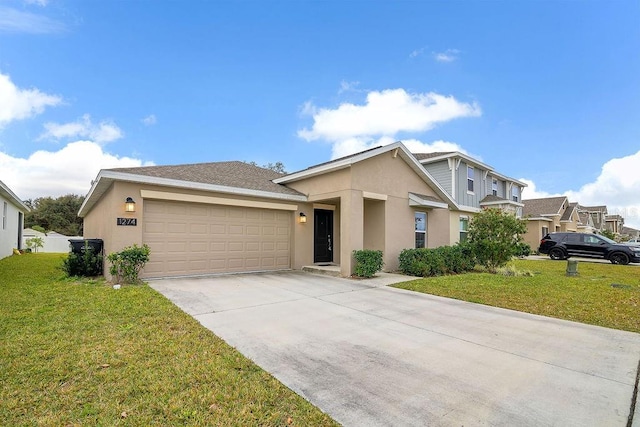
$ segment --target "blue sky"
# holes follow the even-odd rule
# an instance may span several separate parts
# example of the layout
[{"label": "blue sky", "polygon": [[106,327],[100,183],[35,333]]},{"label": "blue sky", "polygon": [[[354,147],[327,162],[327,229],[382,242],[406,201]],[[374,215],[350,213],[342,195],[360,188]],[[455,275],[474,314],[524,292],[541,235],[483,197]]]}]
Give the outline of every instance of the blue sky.
[{"label": "blue sky", "polygon": [[581,204],[607,204],[611,213],[622,213],[628,225],[640,227],[640,1],[630,1],[136,1],[0,0],[0,178],[23,199],[86,192],[100,168],[154,164],[171,164],[235,160],[255,161],[260,164],[282,161],[290,172],[365,148],[402,139],[414,151],[460,150],[493,166],[498,172],[531,183],[524,197],[566,194]]}]

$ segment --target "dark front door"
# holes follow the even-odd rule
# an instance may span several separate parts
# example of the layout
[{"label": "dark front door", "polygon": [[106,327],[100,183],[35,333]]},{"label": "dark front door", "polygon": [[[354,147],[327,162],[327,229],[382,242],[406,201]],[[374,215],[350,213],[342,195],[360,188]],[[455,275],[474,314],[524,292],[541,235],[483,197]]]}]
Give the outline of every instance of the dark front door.
[{"label": "dark front door", "polygon": [[314,212],[314,262],[333,262],[333,211],[317,209]]}]

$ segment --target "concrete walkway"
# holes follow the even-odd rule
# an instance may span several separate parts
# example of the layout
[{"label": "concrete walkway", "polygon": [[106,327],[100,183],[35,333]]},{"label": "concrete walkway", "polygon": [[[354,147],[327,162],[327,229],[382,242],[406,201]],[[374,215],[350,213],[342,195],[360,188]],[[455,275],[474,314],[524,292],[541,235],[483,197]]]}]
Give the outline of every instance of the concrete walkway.
[{"label": "concrete walkway", "polygon": [[[485,306],[386,287],[390,283],[407,280],[404,276],[384,274],[380,278],[360,281],[296,272],[272,273],[154,281],[149,284],[285,384],[346,426],[470,426],[481,425],[524,426],[627,426],[640,356],[640,335]],[[632,426],[640,426],[637,416]]]}]

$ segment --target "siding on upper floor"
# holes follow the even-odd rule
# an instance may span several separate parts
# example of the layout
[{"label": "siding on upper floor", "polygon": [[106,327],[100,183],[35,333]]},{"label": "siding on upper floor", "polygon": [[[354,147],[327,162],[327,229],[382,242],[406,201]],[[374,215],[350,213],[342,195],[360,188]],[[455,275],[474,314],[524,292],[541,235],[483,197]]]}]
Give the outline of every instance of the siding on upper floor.
[{"label": "siding on upper floor", "polygon": [[448,194],[452,194],[452,176],[451,171],[449,168],[448,162],[446,159],[439,162],[423,165],[426,169],[432,176],[443,188]]}]

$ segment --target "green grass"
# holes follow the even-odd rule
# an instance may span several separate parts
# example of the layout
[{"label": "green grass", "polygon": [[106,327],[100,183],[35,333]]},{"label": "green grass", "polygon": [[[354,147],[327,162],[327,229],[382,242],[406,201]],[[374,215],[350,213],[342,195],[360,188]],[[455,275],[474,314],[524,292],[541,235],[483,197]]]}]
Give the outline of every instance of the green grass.
[{"label": "green grass", "polygon": [[[579,262],[578,269],[579,277],[566,277],[565,272],[567,263],[547,260],[516,260],[511,263],[519,270],[528,270],[534,273],[533,277],[513,277],[477,272],[460,275],[420,279],[395,285],[399,288],[536,314],[634,332],[640,332],[640,267],[584,262]],[[612,284],[624,286],[614,288]]]},{"label": "green grass", "polygon": [[128,286],[116,291],[102,281],[77,281],[64,278],[62,271],[58,269],[63,256],[47,254],[31,254],[0,259],[0,426],[38,425],[51,426],[99,425],[147,426],[151,425],[282,426],[337,425],[330,418],[240,354],[148,286]]}]

